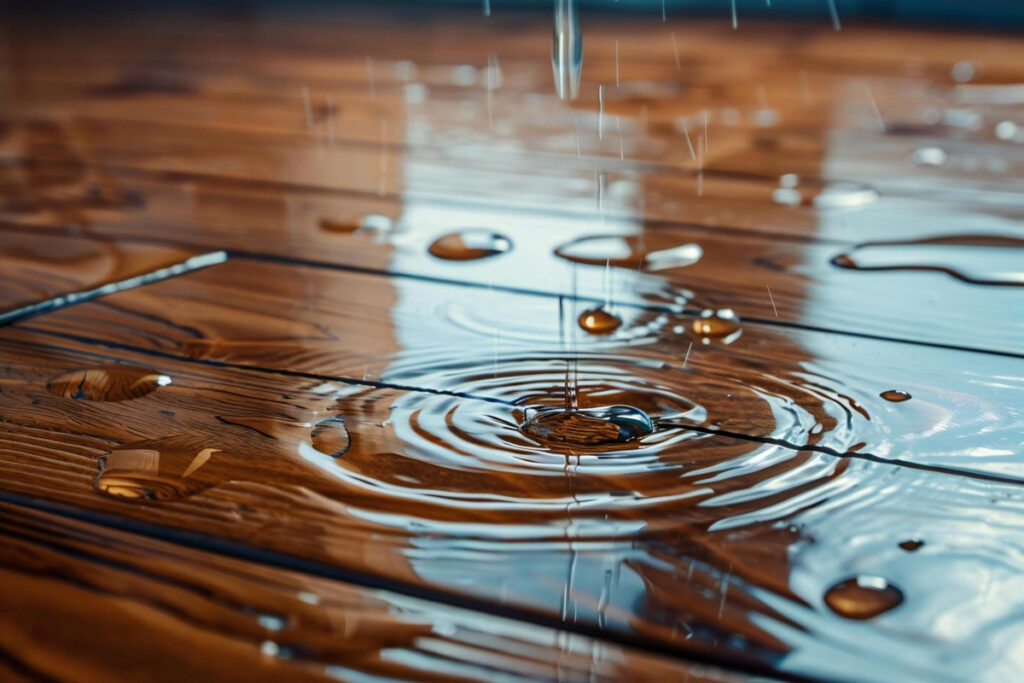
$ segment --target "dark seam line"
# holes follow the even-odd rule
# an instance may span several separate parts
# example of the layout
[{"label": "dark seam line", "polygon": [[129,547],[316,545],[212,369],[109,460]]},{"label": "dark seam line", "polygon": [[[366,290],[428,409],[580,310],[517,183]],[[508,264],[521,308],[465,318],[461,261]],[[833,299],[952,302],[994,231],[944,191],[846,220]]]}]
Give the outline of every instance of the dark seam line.
[{"label": "dark seam line", "polygon": [[684,423],[675,423],[661,422],[666,426],[694,431],[711,435],[723,436],[750,441],[776,445],[798,451],[812,451],[843,459],[856,459],[903,468],[917,470],[1013,485],[1024,485],[1024,479],[1002,475],[998,475],[914,462],[899,458],[887,458],[866,452],[854,451],[842,451],[825,446],[814,444],[800,445],[776,438],[750,435],[711,427],[695,426]]},{"label": "dark seam line", "polygon": [[[81,336],[35,328],[26,328],[36,333],[66,339],[93,346],[97,345],[181,362],[228,369],[316,380],[326,382],[339,382],[349,385],[364,386],[477,400],[505,406],[517,406],[515,402],[463,392],[458,392],[369,380],[362,380],[289,370],[245,365],[208,359],[195,359],[176,355],[172,353],[141,348],[116,342],[97,340]],[[676,427],[713,435],[719,435],[748,441],[778,445],[796,451],[815,451],[835,457],[860,459],[898,467],[942,473],[974,479],[1019,485],[1024,484],[1024,479],[975,472],[941,466],[916,463],[897,458],[889,459],[874,454],[851,451],[842,451],[818,445],[799,445],[784,440],[680,423],[662,422],[667,426]]]},{"label": "dark seam line", "polygon": [[90,301],[103,296],[144,286],[190,273],[200,269],[225,262],[228,257],[225,251],[215,251],[189,258],[182,262],[142,274],[92,288],[64,294],[33,304],[25,306],[0,314],[0,327],[22,320]]},{"label": "dark seam line", "polygon": [[816,680],[796,674],[774,670],[769,663],[738,659],[735,654],[694,651],[682,653],[683,647],[644,640],[625,633],[604,630],[595,626],[567,622],[532,611],[528,608],[491,603],[485,599],[453,593],[435,587],[414,585],[353,569],[344,568],[193,531],[136,520],[7,491],[0,491],[0,500],[10,504],[93,524],[137,534],[182,546],[200,549],[211,553],[369,588],[387,591],[419,599],[505,619],[529,623],[558,631],[566,631],[644,651],[665,655],[677,661],[711,664],[726,669],[801,683]]}]

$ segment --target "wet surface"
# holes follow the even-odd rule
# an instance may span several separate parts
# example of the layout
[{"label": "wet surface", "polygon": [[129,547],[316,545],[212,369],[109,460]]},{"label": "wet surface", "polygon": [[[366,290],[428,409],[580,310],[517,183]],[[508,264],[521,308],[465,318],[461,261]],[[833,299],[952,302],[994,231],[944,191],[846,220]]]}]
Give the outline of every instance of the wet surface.
[{"label": "wet surface", "polygon": [[[722,679],[725,673],[692,669],[691,658],[755,673],[835,678],[857,670],[870,680],[1000,679],[1021,666],[1024,382],[1020,241],[1019,49],[1002,37],[843,28],[672,20],[582,21],[571,1],[549,15],[424,14],[412,22],[397,9],[355,9],[344,21],[268,15],[173,22],[157,29],[160,47],[116,26],[51,27],[63,47],[42,54],[26,27],[0,65],[5,97],[0,130],[0,311],[30,311],[0,320],[0,488],[20,501],[62,505],[66,518],[91,514],[186,550],[159,585],[194,581],[198,602],[133,583],[146,602],[185,620],[189,642],[152,655],[223,646],[250,680],[270,674],[488,677],[620,678],[640,671],[641,651],[671,654],[652,678]],[[115,580],[88,564],[72,588],[52,565],[40,578],[12,568],[37,610],[47,587],[62,586],[122,628],[158,634],[157,622],[129,623],[98,595]],[[326,586],[292,585],[320,572],[350,593],[332,603]],[[3,551],[34,567],[16,540],[0,520]],[[169,551],[148,545],[132,560],[154,568]],[[391,595],[366,597],[367,586],[419,597],[415,610]],[[98,666],[78,647],[70,670]],[[245,588],[231,588],[236,566],[250,567]],[[289,578],[263,578],[270,565],[293,567]],[[71,48],[86,40],[93,52],[83,64]],[[36,518],[39,545],[55,549]]]}]

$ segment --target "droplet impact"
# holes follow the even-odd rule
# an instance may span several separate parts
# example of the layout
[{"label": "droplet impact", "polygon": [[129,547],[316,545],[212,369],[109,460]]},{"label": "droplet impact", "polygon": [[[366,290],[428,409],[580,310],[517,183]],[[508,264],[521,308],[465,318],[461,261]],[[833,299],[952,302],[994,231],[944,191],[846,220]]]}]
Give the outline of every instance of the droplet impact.
[{"label": "droplet impact", "polygon": [[621,319],[600,307],[585,311],[579,316],[578,323],[581,328],[591,334],[598,335],[607,335],[612,333],[620,327],[622,323]]},{"label": "droplet impact", "polygon": [[704,309],[698,318],[693,321],[692,328],[695,334],[705,338],[705,344],[708,338],[718,338],[726,343],[730,343],[739,337],[742,332],[742,326],[739,318],[732,309]]},{"label": "droplet impact", "polygon": [[912,395],[904,391],[896,390],[888,390],[880,393],[880,396],[886,400],[892,402],[903,402],[911,399]]},{"label": "droplet impact", "polygon": [[103,401],[119,401],[139,398],[148,394],[157,388],[171,384],[172,380],[169,376],[160,374],[150,369],[122,364],[75,371],[61,375],[49,382],[48,388],[57,395],[78,400]]},{"label": "droplet impact", "polygon": [[178,436],[159,440],[139,442],[114,449],[98,460],[99,472],[94,483],[97,490],[106,495],[122,499],[143,500],[166,500],[185,497],[208,488],[217,483],[216,476],[210,477],[211,461],[220,450],[206,446],[199,438],[191,436]]},{"label": "droplet impact", "polygon": [[512,247],[512,241],[501,234],[482,229],[470,229],[447,234],[439,238],[430,245],[428,252],[438,258],[446,260],[464,261],[481,259],[495,256],[508,252]]},{"label": "droplet impact", "polygon": [[571,410],[552,406],[533,407],[527,408],[525,421],[521,427],[521,431],[542,441],[583,446],[595,446],[630,442],[654,432],[655,428],[653,421],[644,411],[630,406],[614,405],[607,407]]},{"label": "droplet impact", "polygon": [[311,436],[313,449],[332,457],[338,457],[346,453],[350,445],[350,437],[343,417],[339,415],[318,422],[312,429]]},{"label": "droplet impact", "polygon": [[869,575],[861,575],[845,580],[833,586],[826,592],[824,599],[827,606],[838,615],[850,619],[862,620],[871,619],[899,605],[903,600],[902,592],[883,578]]},{"label": "droplet impact", "polygon": [[922,547],[926,543],[922,540],[913,539],[911,540],[907,540],[899,543],[899,547],[904,550],[908,552],[913,552],[917,550]]},{"label": "droplet impact", "polygon": [[947,153],[941,148],[932,146],[916,148],[911,155],[911,162],[920,166],[941,166],[945,164],[948,159]]}]

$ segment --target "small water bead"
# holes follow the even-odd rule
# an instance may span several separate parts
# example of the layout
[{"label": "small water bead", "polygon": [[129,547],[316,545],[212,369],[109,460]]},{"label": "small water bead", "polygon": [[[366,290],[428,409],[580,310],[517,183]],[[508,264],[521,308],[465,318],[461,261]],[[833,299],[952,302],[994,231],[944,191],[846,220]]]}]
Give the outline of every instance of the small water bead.
[{"label": "small water bead", "polygon": [[901,604],[903,600],[903,594],[899,589],[891,585],[884,578],[870,575],[859,575],[840,582],[828,589],[824,597],[825,603],[833,612],[848,619],[863,620],[871,619]]},{"label": "small water bead", "polygon": [[910,157],[913,164],[920,166],[942,166],[948,161],[948,154],[941,148],[933,146],[915,148]]},{"label": "small water bead", "polygon": [[49,382],[48,389],[56,394],[70,399],[97,401],[121,401],[139,398],[148,394],[158,388],[171,384],[172,380],[169,376],[160,374],[150,369],[135,366],[121,365],[113,365],[74,371],[58,376]]},{"label": "small water bead", "polygon": [[739,316],[731,309],[705,309],[692,324],[692,329],[695,334],[704,338],[707,344],[707,338],[717,338],[726,343],[730,343],[739,337],[743,331]]},{"label": "small water bead", "polygon": [[955,63],[951,70],[951,75],[954,80],[959,83],[966,83],[972,80],[976,71],[975,67],[971,62],[965,61]]},{"label": "small water bead", "polygon": [[926,544],[923,540],[913,539],[911,540],[907,540],[899,543],[899,547],[904,550],[908,552],[914,552]]},{"label": "small water bead", "polygon": [[1017,135],[1019,128],[1017,124],[1011,121],[1005,120],[1007,121],[1002,121],[995,126],[995,134],[998,139],[1003,140],[1013,140]]},{"label": "small water bead", "polygon": [[469,229],[447,234],[439,238],[432,243],[428,250],[431,255],[444,260],[464,261],[481,259],[495,256],[508,252],[512,247],[512,241],[503,235],[484,229]]},{"label": "small water bead", "polygon": [[888,390],[880,393],[880,396],[886,400],[892,402],[903,402],[911,399],[913,397],[908,392],[897,390]]},{"label": "small water bead", "polygon": [[622,322],[620,318],[600,307],[585,311],[579,316],[578,323],[581,328],[591,334],[598,335],[607,335],[613,333],[621,326]]},{"label": "small water bead", "polygon": [[332,457],[338,457],[347,452],[350,446],[350,438],[343,416],[334,416],[316,423],[311,432],[312,445],[314,449]]},{"label": "small water bead", "polygon": [[643,410],[625,405],[614,405],[607,407],[571,410],[564,408],[551,406],[531,407],[527,409],[525,421],[521,427],[521,431],[542,441],[583,446],[596,446],[630,442],[655,432],[654,421]]},{"label": "small water bead", "polygon": [[607,265],[635,270],[642,267],[649,272],[689,266],[699,262],[703,255],[703,251],[699,244],[689,243],[658,250],[644,250],[640,236],[597,235],[577,239],[561,245],[555,249],[555,255],[572,262],[587,265],[603,266]]}]

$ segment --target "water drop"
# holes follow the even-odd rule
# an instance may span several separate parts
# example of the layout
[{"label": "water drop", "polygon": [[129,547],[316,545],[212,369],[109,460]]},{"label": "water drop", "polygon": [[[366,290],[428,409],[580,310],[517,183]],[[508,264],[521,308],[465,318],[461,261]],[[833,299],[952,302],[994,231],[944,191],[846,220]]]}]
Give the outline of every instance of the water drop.
[{"label": "water drop", "polygon": [[963,61],[958,62],[952,67],[951,72],[952,78],[959,83],[965,83],[971,81],[975,74],[975,67],[971,62]]},{"label": "water drop", "polygon": [[799,186],[799,175],[792,173],[788,173],[780,176],[780,187],[788,189],[793,189]]},{"label": "water drop", "polygon": [[259,614],[257,617],[257,621],[262,628],[271,631],[279,631],[283,629],[287,626],[288,621],[286,618],[271,614]]},{"label": "water drop", "polygon": [[460,261],[475,260],[495,256],[508,252],[512,247],[512,241],[503,235],[483,229],[469,229],[447,234],[434,241],[429,248],[429,253],[440,259]]},{"label": "water drop", "polygon": [[1015,138],[1018,132],[1018,127],[1016,123],[1006,120],[1008,121],[1002,121],[995,126],[995,136],[1001,140],[1011,140]]},{"label": "water drop", "polygon": [[813,200],[814,205],[820,208],[855,208],[878,202],[879,194],[875,189],[866,185],[855,183],[840,182],[826,186]]},{"label": "water drop", "polygon": [[903,402],[913,398],[910,394],[904,391],[896,390],[888,390],[880,393],[880,396],[886,400],[892,402]]},{"label": "water drop", "polygon": [[643,251],[639,236],[596,235],[582,238],[565,243],[556,248],[555,254],[561,258],[580,264],[603,266],[607,265],[635,270],[641,267],[649,271],[656,271],[689,266],[698,262],[703,257],[703,251],[699,244],[689,243],[664,249],[651,251]]},{"label": "water drop", "polygon": [[799,190],[788,188],[778,188],[773,191],[772,197],[774,202],[779,204],[791,206],[799,206],[802,202],[802,195]]},{"label": "water drop", "polygon": [[560,100],[570,100],[578,97],[582,65],[582,36],[579,15],[579,6],[577,0],[556,0],[554,4],[554,17],[552,51],[552,66],[556,92]]},{"label": "water drop", "polygon": [[394,231],[394,221],[390,217],[380,214],[367,214],[358,221],[351,220],[345,221],[333,220],[325,218],[320,221],[320,228],[329,232],[352,233],[358,231],[363,231],[381,234]]},{"label": "water drop", "polygon": [[883,578],[869,575],[860,575],[845,580],[831,587],[824,596],[825,604],[837,614],[849,619],[865,620],[873,618],[899,605],[903,600],[902,592]]},{"label": "water drop", "polygon": [[99,472],[94,483],[97,490],[108,496],[125,499],[150,500],[166,500],[188,496],[218,483],[215,472],[211,472],[210,463],[221,450],[207,446],[196,437],[188,436],[178,436],[165,439],[133,443],[110,451],[98,460]]},{"label": "water drop", "polygon": [[160,374],[152,370],[135,366],[113,365],[70,372],[59,376],[49,382],[48,388],[57,395],[78,400],[103,401],[119,401],[139,398],[148,394],[157,388],[171,384],[172,380],[169,376]]},{"label": "water drop", "polygon": [[332,457],[338,457],[346,453],[350,445],[350,437],[342,416],[333,416],[317,423],[312,429],[311,436],[313,449]]},{"label": "water drop", "polygon": [[553,406],[529,407],[521,431],[542,441],[583,446],[596,446],[629,442],[653,433],[655,428],[652,419],[641,409],[623,405],[614,405],[608,407],[572,410]]},{"label": "water drop", "polygon": [[708,338],[719,338],[726,343],[730,343],[739,337],[743,331],[739,317],[730,309],[725,309],[704,309],[698,318],[693,321],[692,328],[695,334],[705,338],[705,344]]},{"label": "water drop", "polygon": [[948,154],[941,148],[933,146],[926,147],[920,147],[914,150],[911,155],[911,162],[920,166],[942,166],[948,161]]},{"label": "water drop", "polygon": [[620,318],[609,312],[605,311],[601,306],[597,308],[585,311],[579,316],[578,323],[581,328],[591,334],[598,335],[605,335],[610,334],[619,328],[622,322]]},{"label": "water drop", "polygon": [[925,543],[923,540],[913,539],[911,540],[907,540],[899,543],[899,547],[904,550],[908,552],[913,552],[917,550],[922,547]]}]

